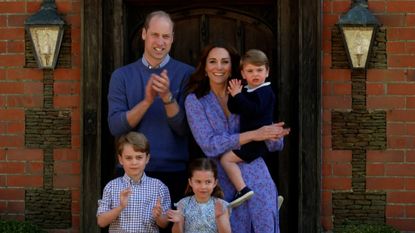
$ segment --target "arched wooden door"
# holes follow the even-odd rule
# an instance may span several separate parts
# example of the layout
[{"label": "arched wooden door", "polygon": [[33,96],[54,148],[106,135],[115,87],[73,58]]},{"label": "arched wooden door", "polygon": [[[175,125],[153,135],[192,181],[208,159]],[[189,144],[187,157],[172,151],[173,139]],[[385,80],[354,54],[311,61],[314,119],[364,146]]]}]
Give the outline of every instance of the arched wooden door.
[{"label": "arched wooden door", "polygon": [[[273,25],[264,18],[251,12],[245,12],[241,10],[215,7],[198,7],[196,8],[178,9],[168,10],[175,24],[174,42],[170,53],[173,57],[192,65],[196,65],[199,57],[199,53],[202,48],[210,42],[219,41],[223,41],[235,47],[238,51],[242,53],[251,48],[260,49],[267,53],[271,61],[271,67],[277,69],[272,64],[276,56],[275,52],[277,41],[273,31],[276,32],[275,20]],[[148,11],[143,11],[138,15],[134,7],[129,7],[128,19],[129,23],[127,30],[129,40],[128,45],[130,49],[127,52],[129,61],[133,61],[142,56],[143,50],[143,43],[141,39],[141,30],[145,16]]]}]

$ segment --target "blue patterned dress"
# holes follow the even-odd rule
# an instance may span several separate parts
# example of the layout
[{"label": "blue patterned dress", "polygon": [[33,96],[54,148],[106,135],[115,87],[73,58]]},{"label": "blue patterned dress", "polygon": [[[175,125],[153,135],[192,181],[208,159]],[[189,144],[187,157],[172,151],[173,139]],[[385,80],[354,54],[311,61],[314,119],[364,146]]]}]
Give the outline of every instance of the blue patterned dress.
[{"label": "blue patterned dress", "polygon": [[182,211],[185,220],[184,227],[184,233],[216,233],[218,232],[216,224],[215,213],[215,201],[221,201],[224,209],[228,207],[228,203],[224,200],[212,197],[205,203],[198,203],[194,196],[189,196],[180,200],[178,204],[178,209]]},{"label": "blue patterned dress", "polygon": [[[277,200],[278,192],[267,167],[263,159],[259,158],[250,163],[239,163],[243,178],[247,184],[255,193],[251,199],[240,206],[232,210],[231,219],[232,232],[239,233],[279,233],[279,215],[277,207]],[[217,160],[225,152],[239,148],[239,116],[232,114],[227,118],[222,109],[215,95],[211,91],[209,94],[199,99],[193,94],[188,95],[185,101],[185,106],[188,122],[196,141],[207,156]],[[231,201],[236,191],[220,164],[218,161],[218,174],[219,182],[225,194],[225,201]],[[270,151],[282,150],[283,146],[283,139],[272,142],[266,142]]]}]

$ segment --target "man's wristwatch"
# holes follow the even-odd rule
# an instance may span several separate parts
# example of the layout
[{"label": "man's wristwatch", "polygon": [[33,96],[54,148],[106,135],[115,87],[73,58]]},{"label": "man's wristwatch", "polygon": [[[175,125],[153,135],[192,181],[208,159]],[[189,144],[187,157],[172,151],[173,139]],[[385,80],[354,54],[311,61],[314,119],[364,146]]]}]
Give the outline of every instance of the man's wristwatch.
[{"label": "man's wristwatch", "polygon": [[170,94],[168,99],[165,103],[163,100],[164,105],[168,105],[174,103],[175,101],[175,99],[173,95],[171,94]]}]

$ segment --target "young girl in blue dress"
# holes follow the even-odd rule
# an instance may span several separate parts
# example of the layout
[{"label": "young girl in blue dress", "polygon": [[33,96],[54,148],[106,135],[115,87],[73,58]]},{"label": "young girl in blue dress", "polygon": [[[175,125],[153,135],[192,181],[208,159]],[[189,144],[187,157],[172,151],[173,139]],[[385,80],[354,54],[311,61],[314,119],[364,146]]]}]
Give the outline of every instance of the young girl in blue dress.
[{"label": "young girl in blue dress", "polygon": [[180,200],[177,204],[177,210],[170,210],[167,212],[168,220],[174,223],[172,230],[173,233],[231,233],[230,219],[229,221],[230,214],[227,202],[223,200],[223,193],[218,184],[218,176],[216,163],[213,160],[205,158],[199,158],[192,161],[189,166],[189,177],[186,192],[187,197]]}]

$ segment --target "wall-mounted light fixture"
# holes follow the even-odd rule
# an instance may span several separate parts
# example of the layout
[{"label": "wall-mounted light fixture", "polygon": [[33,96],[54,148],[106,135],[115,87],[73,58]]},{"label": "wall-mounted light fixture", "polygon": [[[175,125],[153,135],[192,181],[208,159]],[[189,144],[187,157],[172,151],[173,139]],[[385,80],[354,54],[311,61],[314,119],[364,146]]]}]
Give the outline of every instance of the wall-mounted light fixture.
[{"label": "wall-mounted light fixture", "polygon": [[41,9],[35,14],[29,17],[25,22],[25,28],[30,37],[33,46],[34,52],[39,68],[44,69],[54,69],[56,65],[59,52],[61,45],[63,35],[64,27],[65,22],[61,19],[57,13],[56,9],[55,0],[44,0],[42,4]]},{"label": "wall-mounted light fixture", "polygon": [[352,5],[351,9],[345,14],[341,16],[339,21],[337,24],[340,28],[347,53],[348,57],[349,63],[352,69],[367,69],[367,64],[368,58],[372,49],[375,36],[377,30],[380,25],[378,21],[374,15],[368,10],[366,1],[355,1]]}]

